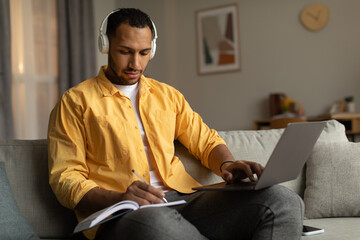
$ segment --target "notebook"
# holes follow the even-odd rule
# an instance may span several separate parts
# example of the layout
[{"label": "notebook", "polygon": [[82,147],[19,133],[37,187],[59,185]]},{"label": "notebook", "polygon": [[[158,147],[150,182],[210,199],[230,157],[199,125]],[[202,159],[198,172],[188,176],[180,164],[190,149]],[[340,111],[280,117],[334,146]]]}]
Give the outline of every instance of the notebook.
[{"label": "notebook", "polygon": [[257,190],[272,186],[272,185],[296,179],[300,173],[314,146],[325,126],[326,122],[300,122],[298,123],[289,123],[283,133],[275,147],[260,177],[255,182],[245,181],[237,183],[228,184],[225,182],[193,188],[193,190],[207,190],[228,191],[251,190]]}]

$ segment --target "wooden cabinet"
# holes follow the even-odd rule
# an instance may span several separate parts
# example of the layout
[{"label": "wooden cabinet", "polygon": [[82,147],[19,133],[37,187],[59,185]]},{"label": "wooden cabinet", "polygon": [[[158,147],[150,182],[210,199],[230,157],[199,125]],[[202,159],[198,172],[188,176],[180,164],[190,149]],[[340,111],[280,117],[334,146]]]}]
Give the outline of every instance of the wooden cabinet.
[{"label": "wooden cabinet", "polygon": [[[305,119],[308,121],[321,121],[333,119],[338,121],[344,125],[346,130],[346,133],[350,140],[355,141],[356,136],[360,134],[360,113],[339,113],[337,114],[327,115],[316,117],[312,117]],[[253,129],[255,130],[259,130],[270,129],[270,123],[271,119],[265,119],[263,120],[257,120],[253,121]]]}]

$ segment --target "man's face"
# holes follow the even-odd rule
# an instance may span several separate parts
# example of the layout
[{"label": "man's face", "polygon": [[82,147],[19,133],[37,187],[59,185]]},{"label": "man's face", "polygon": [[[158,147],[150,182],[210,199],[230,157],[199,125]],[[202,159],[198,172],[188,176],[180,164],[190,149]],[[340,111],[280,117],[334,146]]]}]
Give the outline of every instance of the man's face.
[{"label": "man's face", "polygon": [[106,71],[106,75],[113,83],[121,85],[129,85],[136,84],[145,70],[150,58],[152,35],[149,27],[141,28],[132,27],[129,25],[124,23],[117,27],[115,34],[109,39],[110,43],[108,59],[108,67]]}]

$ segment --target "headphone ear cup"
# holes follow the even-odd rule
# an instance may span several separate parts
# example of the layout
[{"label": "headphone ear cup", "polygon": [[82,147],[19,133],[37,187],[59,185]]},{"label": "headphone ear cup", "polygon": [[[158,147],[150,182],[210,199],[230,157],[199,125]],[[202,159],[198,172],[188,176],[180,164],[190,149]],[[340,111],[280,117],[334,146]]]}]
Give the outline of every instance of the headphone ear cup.
[{"label": "headphone ear cup", "polygon": [[98,47],[100,52],[104,54],[107,54],[109,51],[109,41],[107,35],[100,32],[100,34],[98,40]]},{"label": "headphone ear cup", "polygon": [[151,59],[155,56],[156,48],[156,39],[153,39],[151,43],[151,47],[150,58]]}]

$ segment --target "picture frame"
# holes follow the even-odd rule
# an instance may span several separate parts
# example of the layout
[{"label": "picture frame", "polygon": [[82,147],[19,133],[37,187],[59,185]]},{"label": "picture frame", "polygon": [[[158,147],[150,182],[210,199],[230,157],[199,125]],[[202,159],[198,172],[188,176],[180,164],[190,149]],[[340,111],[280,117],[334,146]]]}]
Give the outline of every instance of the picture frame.
[{"label": "picture frame", "polygon": [[337,101],[333,103],[330,108],[329,112],[330,116],[331,114],[335,114],[344,112],[346,104],[346,102],[344,101]]},{"label": "picture frame", "polygon": [[240,46],[239,27],[238,4],[230,4],[222,6],[200,10],[196,11],[195,15],[196,23],[197,49],[197,67],[199,75],[235,71],[241,71],[240,58]]}]

